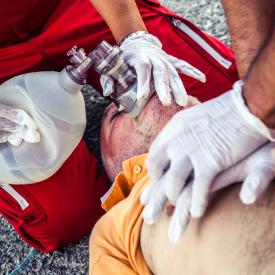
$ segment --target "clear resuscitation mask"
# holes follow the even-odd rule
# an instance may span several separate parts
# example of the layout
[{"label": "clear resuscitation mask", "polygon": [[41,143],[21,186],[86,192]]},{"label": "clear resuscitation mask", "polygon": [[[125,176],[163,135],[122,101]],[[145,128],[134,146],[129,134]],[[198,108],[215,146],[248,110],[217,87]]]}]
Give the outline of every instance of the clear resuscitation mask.
[{"label": "clear resuscitation mask", "polygon": [[137,77],[133,68],[130,67],[126,64],[121,56],[121,50],[116,46],[112,46],[105,41],[103,41],[88,55],[93,63],[93,67],[97,73],[101,74],[105,74],[109,76],[114,80],[115,84],[115,89],[112,93],[108,95],[118,108],[118,110],[123,112],[131,117],[135,117],[139,115],[149,98],[142,101],[137,101]]}]

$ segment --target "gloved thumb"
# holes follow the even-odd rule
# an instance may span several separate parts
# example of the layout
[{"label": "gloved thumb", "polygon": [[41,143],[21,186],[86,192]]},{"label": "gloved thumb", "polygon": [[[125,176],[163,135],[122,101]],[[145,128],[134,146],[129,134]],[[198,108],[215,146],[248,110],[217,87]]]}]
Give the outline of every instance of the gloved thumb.
[{"label": "gloved thumb", "polygon": [[173,56],[169,55],[169,60],[174,66],[178,72],[189,76],[199,81],[204,83],[206,82],[206,78],[205,74],[187,62],[179,59]]},{"label": "gloved thumb", "polygon": [[113,93],[114,91],[115,93],[115,83],[113,78],[105,74],[102,74],[100,77],[100,83],[103,90],[103,95],[106,97]]},{"label": "gloved thumb", "polygon": [[246,178],[243,183],[240,193],[240,198],[243,203],[248,205],[251,204],[255,203],[260,196],[265,192],[269,185],[275,175],[274,167],[269,166],[265,165],[262,165],[250,173]]},{"label": "gloved thumb", "polygon": [[191,198],[192,194],[192,187],[190,183],[183,191],[177,201],[177,203],[172,217],[169,225],[168,232],[168,237],[171,242],[176,243],[180,238],[182,234],[185,230],[188,224],[190,217]]},{"label": "gloved thumb", "polygon": [[148,202],[144,208],[142,215],[143,216],[143,220],[148,224],[154,224],[160,215],[167,201],[167,199],[164,192],[164,183],[163,178],[160,182],[156,183],[154,183],[151,187],[150,193],[149,195],[153,192],[154,194],[155,195],[150,197]]},{"label": "gloved thumb", "polygon": [[145,188],[140,197],[140,201],[142,205],[147,205],[145,204],[149,203],[151,196],[154,195],[155,186],[157,185],[151,183],[150,185]]}]

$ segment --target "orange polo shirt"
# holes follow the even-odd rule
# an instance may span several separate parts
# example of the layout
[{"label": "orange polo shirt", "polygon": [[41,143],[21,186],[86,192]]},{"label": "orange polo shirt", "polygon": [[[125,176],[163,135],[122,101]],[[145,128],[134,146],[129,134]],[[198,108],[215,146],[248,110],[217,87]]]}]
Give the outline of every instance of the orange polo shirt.
[{"label": "orange polo shirt", "polygon": [[140,235],[142,223],[142,215],[143,206],[139,203],[140,196],[145,187],[148,183],[149,179],[145,165],[145,159],[148,154],[144,154],[123,162],[123,170],[116,178],[112,187],[103,198],[102,206],[107,212],[96,224],[91,235],[90,242],[90,259],[89,274],[98,275],[131,275],[135,274],[148,275],[152,274],[145,262],[140,245]]}]

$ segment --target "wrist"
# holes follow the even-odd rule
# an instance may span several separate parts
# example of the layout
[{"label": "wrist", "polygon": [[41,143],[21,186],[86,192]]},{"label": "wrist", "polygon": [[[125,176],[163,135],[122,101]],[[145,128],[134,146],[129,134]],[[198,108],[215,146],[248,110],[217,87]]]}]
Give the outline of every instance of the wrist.
[{"label": "wrist", "polygon": [[[257,86],[256,84],[253,88],[246,86],[248,85],[244,85],[243,90],[243,97],[246,104],[251,113],[255,115],[257,117],[267,125],[267,127],[274,128],[275,128],[275,109],[273,105],[273,101],[271,97],[269,96],[265,96],[265,94],[260,91],[255,90]],[[269,95],[274,94],[270,92],[271,93],[266,93]],[[251,93],[251,90],[253,90],[253,93]]]},{"label": "wrist", "polygon": [[126,41],[130,39],[134,39],[142,37],[146,34],[148,34],[148,32],[146,31],[134,31],[136,32],[131,32],[128,34],[123,38],[122,39],[118,45],[119,46],[120,46]]},{"label": "wrist", "polygon": [[124,50],[126,49],[128,45],[132,45],[133,43],[142,44],[140,43],[145,42],[147,43],[146,47],[148,44],[148,42],[154,46],[159,47],[157,48],[162,48],[162,44],[158,38],[153,35],[152,35],[145,31],[139,31],[131,33],[125,37],[119,45],[122,50]]},{"label": "wrist", "polygon": [[261,118],[251,111],[248,105],[247,104],[246,99],[243,94],[244,90],[243,89],[244,84],[243,81],[238,81],[234,83],[233,90],[232,89],[231,93],[234,103],[236,110],[240,115],[240,119],[241,117],[245,122],[248,125],[258,132],[260,134],[265,137],[269,140],[271,141],[275,141],[275,130],[268,127]]}]

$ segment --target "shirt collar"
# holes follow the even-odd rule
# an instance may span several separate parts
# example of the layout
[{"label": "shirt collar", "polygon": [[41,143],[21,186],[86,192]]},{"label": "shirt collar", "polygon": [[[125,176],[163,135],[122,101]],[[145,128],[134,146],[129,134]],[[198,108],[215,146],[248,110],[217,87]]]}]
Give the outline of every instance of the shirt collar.
[{"label": "shirt collar", "polygon": [[123,173],[129,184],[133,184],[143,177],[147,175],[147,171],[145,163],[146,157],[147,159],[148,153],[140,155],[134,157],[127,160],[122,163]]}]

